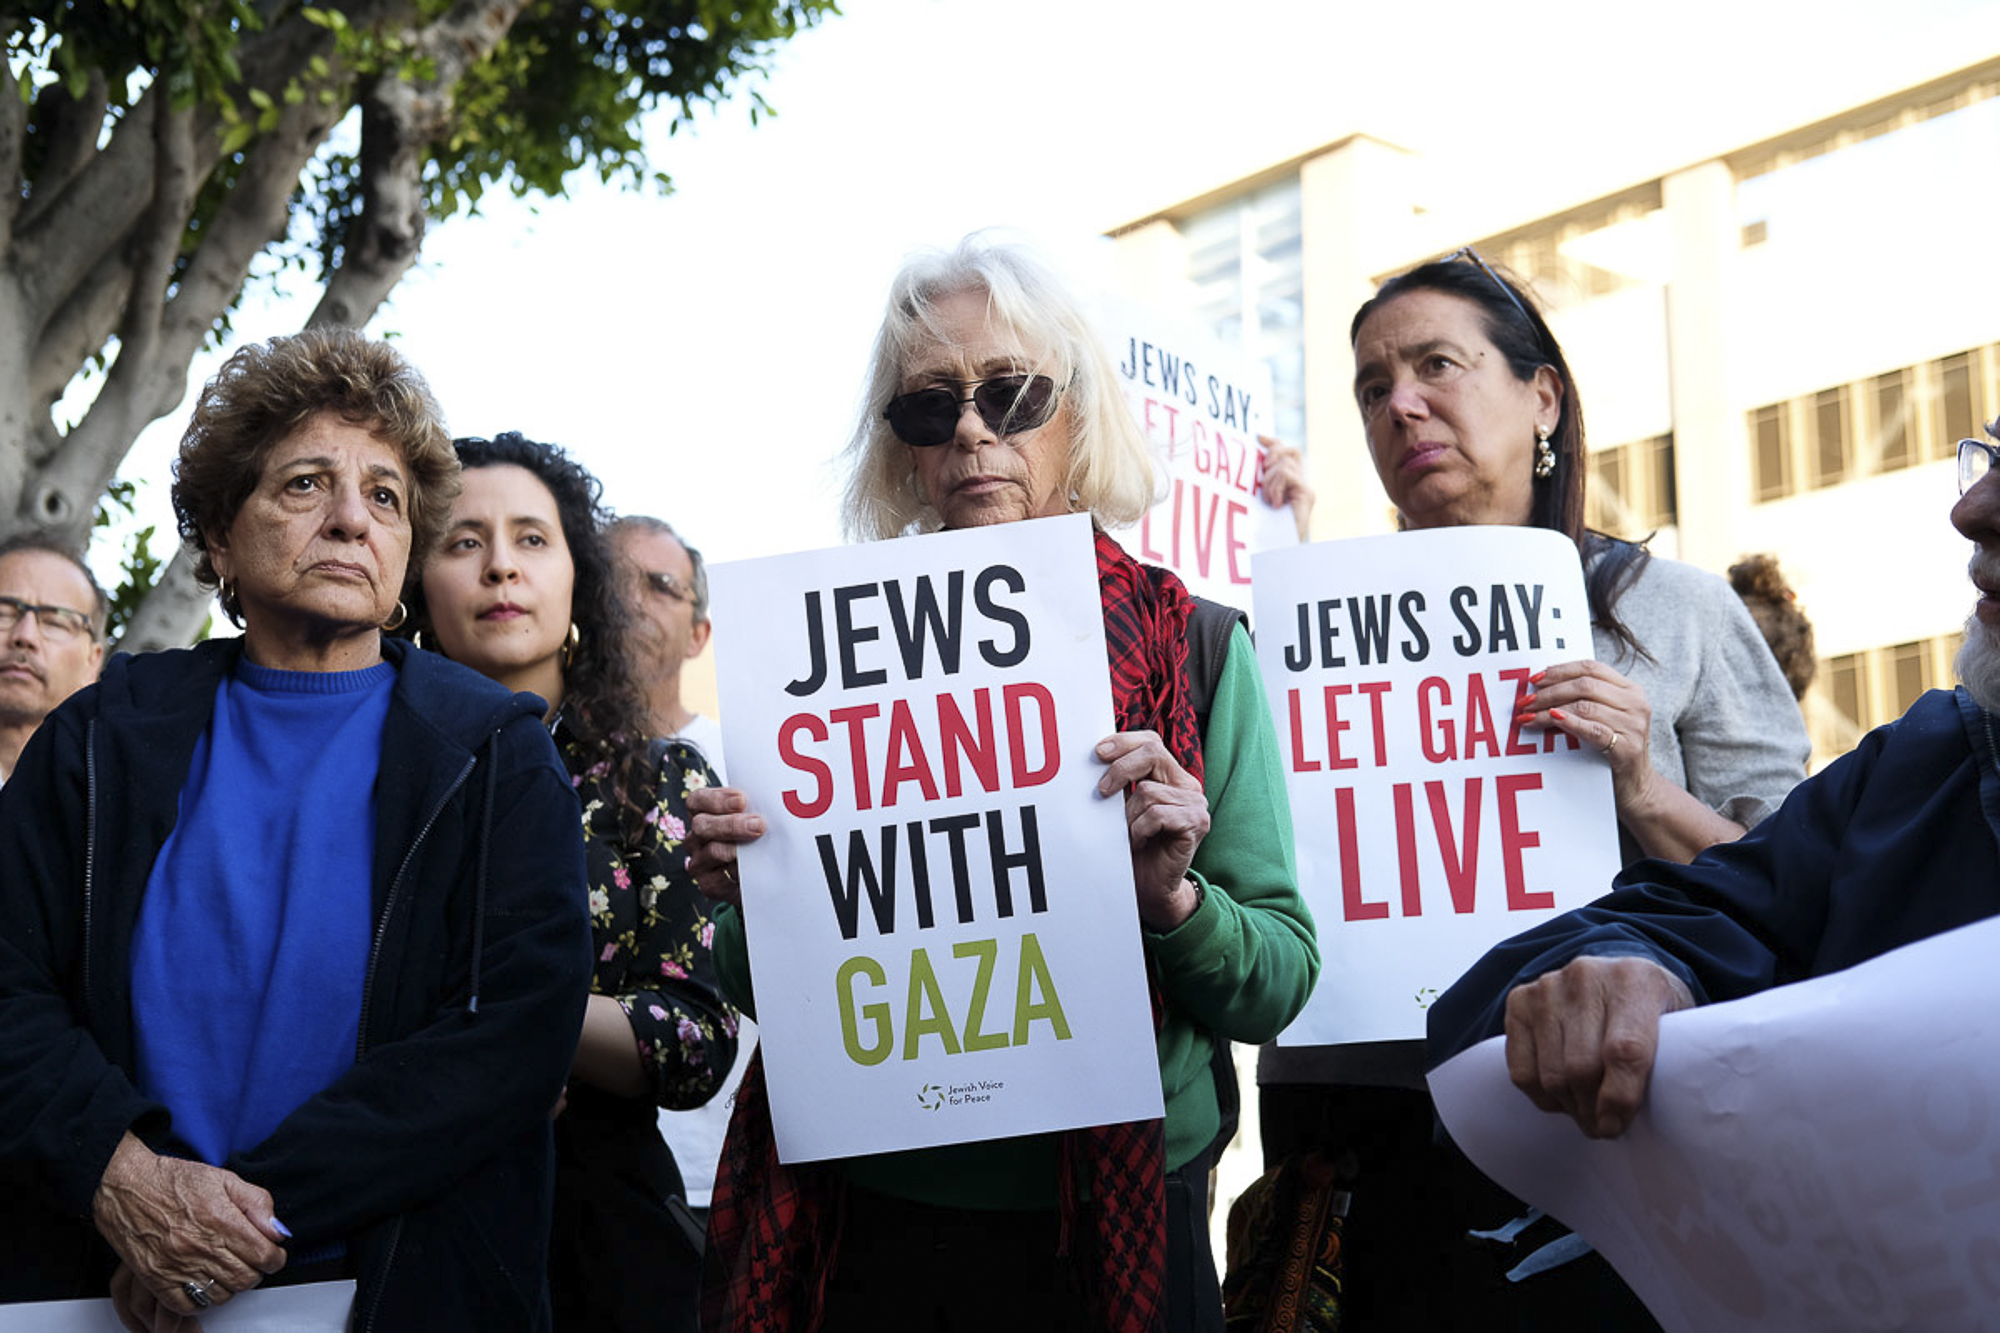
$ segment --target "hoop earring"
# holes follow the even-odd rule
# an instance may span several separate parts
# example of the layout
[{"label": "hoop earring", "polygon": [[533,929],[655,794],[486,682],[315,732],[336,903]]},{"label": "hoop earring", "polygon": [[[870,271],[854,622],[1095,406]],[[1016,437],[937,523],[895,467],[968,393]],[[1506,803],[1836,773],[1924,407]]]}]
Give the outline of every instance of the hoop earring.
[{"label": "hoop earring", "polygon": [[1554,473],[1556,461],[1555,453],[1550,443],[1550,437],[1547,429],[1538,427],[1536,434],[1537,439],[1533,475],[1538,480],[1546,480]]},{"label": "hoop earring", "polygon": [[572,620],[561,653],[562,666],[566,670],[580,645],[580,632],[576,623]]},{"label": "hoop earring", "polygon": [[217,591],[218,601],[223,614],[235,627],[242,628],[244,624],[242,617],[240,600],[231,588],[227,579],[217,575]]},{"label": "hoop earring", "polygon": [[389,632],[393,632],[401,627],[408,620],[408,612],[405,603],[399,598],[392,618],[381,626],[382,630]]}]

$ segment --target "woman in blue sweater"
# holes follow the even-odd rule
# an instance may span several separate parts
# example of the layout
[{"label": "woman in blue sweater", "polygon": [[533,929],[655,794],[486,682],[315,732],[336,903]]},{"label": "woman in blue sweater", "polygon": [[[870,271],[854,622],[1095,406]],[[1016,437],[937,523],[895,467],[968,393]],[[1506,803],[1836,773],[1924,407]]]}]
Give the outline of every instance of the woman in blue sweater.
[{"label": "woman in blue sweater", "polygon": [[0,803],[0,1152],[34,1164],[42,1189],[8,1218],[0,1261],[44,1298],[110,1294],[128,1328],[164,1328],[269,1280],[357,1279],[353,1328],[544,1329],[549,1115],[574,1048],[589,972],[582,855],[570,786],[531,702],[382,634],[402,621],[410,551],[433,542],[457,489],[458,467],[428,388],[393,349],[345,330],[319,330],[241,349],[204,390],[182,444],[173,497],[183,539],[243,636],[114,662],[34,735]]}]

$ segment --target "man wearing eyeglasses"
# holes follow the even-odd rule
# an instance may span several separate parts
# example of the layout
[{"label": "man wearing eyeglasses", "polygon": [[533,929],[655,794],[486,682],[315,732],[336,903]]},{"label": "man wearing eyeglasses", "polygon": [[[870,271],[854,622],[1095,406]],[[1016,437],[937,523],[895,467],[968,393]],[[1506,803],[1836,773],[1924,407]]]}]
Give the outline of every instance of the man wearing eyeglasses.
[{"label": "man wearing eyeglasses", "polygon": [[724,776],[720,725],[682,704],[681,675],[687,662],[699,656],[711,637],[707,577],[702,557],[663,520],[634,514],[620,518],[611,529],[615,557],[629,570],[637,588],[637,603],[648,631],[636,647],[640,678],[646,691],[649,714],[657,735],[684,739],[699,747],[719,776]]},{"label": "man wearing eyeglasses", "polygon": [[[1504,942],[1473,967],[1428,1011],[1430,1064],[1504,1030],[1509,1078],[1542,1110],[1569,1115],[1593,1139],[1622,1135],[1644,1102],[1663,1014],[1841,970],[1894,948],[2000,913],[2000,591],[2000,446],[1964,439],[1958,449],[1959,498],[1950,520],[1975,545],[1968,573],[1978,595],[1955,666],[1959,688],[1927,692],[1897,721],[1868,734],[1854,750],[1798,786],[1777,812],[1738,841],[1715,845],[1688,865],[1642,860],[1617,878],[1609,896]],[[2000,419],[1986,429],[2000,442]]]},{"label": "man wearing eyeglasses", "polygon": [[79,556],[53,537],[31,532],[0,542],[0,782],[5,782],[26,743],[43,719],[72,693],[95,680],[103,660],[103,636],[108,600]]}]

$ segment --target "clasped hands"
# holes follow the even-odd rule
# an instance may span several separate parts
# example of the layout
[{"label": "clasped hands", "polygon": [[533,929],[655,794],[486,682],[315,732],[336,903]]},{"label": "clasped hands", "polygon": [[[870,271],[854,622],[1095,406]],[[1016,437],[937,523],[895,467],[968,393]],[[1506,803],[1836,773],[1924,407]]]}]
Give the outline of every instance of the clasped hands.
[{"label": "clasped hands", "polygon": [[102,1177],[93,1200],[93,1221],[121,1260],[109,1284],[114,1308],[130,1333],[176,1333],[198,1327],[193,1317],[203,1306],[188,1289],[191,1283],[209,1306],[218,1306],[283,1268],[287,1257],[282,1244],[290,1236],[275,1217],[271,1194],[227,1170],[156,1154],[129,1132],[121,1140]]}]

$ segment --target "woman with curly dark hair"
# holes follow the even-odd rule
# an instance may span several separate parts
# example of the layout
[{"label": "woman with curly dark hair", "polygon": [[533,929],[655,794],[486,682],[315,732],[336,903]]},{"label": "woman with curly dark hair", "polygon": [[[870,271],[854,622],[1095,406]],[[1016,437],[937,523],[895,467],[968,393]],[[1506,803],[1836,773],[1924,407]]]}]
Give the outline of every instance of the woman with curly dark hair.
[{"label": "woman with curly dark hair", "polygon": [[634,627],[612,564],[597,480],[556,447],[510,434],[455,442],[465,481],[439,543],[425,562],[410,622],[426,642],[499,683],[547,701],[547,724],[581,798],[596,962],[592,992],[566,1098],[555,1121],[558,1171],[550,1279],[559,1329],[694,1328],[700,1261],[689,1230],[677,1224],[682,1176],[657,1129],[656,1107],[691,1109],[712,1097],[734,1057],[736,1016],[720,996],[710,956],[711,926],[685,868],[686,793],[715,781],[698,750],[645,736],[643,698],[624,650]]}]

